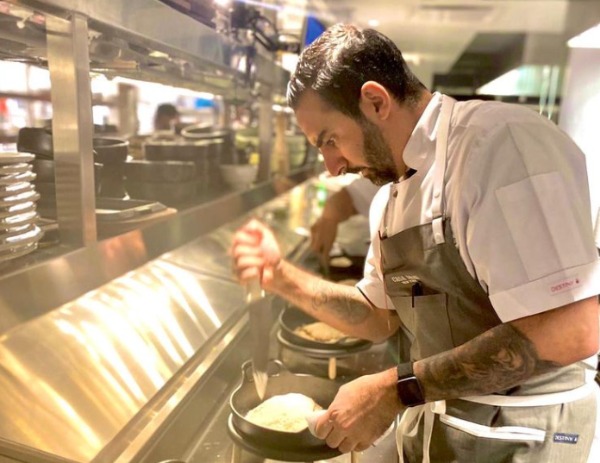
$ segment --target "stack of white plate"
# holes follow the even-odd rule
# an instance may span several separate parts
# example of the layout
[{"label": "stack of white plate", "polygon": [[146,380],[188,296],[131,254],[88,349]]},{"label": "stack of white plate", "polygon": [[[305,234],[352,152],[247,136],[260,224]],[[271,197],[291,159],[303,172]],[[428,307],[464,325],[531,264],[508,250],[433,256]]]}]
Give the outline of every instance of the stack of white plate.
[{"label": "stack of white plate", "polygon": [[32,171],[32,162],[35,156],[28,153],[0,152],[0,263],[29,253],[37,249],[38,243],[44,234],[37,224],[38,216],[36,209],[36,203],[40,196],[36,191],[32,183],[36,175]]}]

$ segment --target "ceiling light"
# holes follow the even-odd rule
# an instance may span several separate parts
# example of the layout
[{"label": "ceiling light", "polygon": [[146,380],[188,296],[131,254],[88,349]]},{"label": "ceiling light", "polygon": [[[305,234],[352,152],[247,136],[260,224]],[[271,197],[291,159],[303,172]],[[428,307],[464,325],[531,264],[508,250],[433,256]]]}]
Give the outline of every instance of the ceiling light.
[{"label": "ceiling light", "polygon": [[379,26],[380,25],[380,21],[376,19],[372,19],[368,20],[368,26],[374,28]]},{"label": "ceiling light", "polygon": [[403,59],[404,57],[405,62],[413,64],[417,66],[421,64],[421,57],[419,54],[415,53],[402,53]]},{"label": "ceiling light", "polygon": [[600,24],[597,25],[570,39],[567,43],[570,48],[600,48]]}]

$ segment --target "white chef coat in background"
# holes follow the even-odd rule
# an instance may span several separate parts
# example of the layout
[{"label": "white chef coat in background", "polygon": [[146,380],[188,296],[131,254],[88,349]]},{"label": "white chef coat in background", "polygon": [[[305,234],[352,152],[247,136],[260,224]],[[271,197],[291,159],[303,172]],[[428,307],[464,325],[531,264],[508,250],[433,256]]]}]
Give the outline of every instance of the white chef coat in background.
[{"label": "white chef coat in background", "polygon": [[369,180],[363,177],[359,177],[345,187],[351,198],[355,209],[360,214],[368,218],[371,203],[380,186],[375,185]]}]

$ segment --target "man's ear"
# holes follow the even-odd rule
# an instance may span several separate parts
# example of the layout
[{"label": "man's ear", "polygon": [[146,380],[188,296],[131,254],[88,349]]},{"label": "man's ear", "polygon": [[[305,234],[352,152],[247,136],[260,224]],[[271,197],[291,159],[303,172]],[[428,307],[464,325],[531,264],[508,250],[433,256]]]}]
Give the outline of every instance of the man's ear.
[{"label": "man's ear", "polygon": [[373,122],[384,120],[388,118],[391,110],[391,97],[385,87],[374,81],[367,81],[362,85],[359,106],[366,118]]}]

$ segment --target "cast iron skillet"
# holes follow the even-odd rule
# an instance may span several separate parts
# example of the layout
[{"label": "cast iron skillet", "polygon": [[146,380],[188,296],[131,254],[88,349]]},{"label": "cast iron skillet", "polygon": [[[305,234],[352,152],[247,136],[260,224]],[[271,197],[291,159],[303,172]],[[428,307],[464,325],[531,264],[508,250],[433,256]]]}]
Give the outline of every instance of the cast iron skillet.
[{"label": "cast iron skillet", "polygon": [[[258,396],[252,379],[251,362],[246,362],[242,367],[242,382],[230,397],[230,405],[232,412],[232,423],[238,433],[256,446],[263,446],[276,450],[288,450],[292,452],[306,452],[307,456],[312,453],[319,454],[321,458],[338,456],[340,452],[327,446],[325,442],[312,435],[308,429],[294,433],[278,431],[262,427],[252,423],[245,418],[246,414],[262,402]],[[323,408],[328,408],[342,383],[310,375],[294,374],[287,370],[279,360],[271,360],[268,367],[269,379],[265,396],[265,400],[273,396],[291,393],[300,393],[310,397]]]},{"label": "cast iron skillet", "polygon": [[335,353],[341,351],[365,350],[373,344],[369,341],[357,338],[344,338],[335,343],[328,343],[316,341],[304,338],[293,331],[301,326],[312,323],[317,321],[317,320],[298,309],[288,306],[280,313],[279,322],[282,328],[281,333],[284,339],[290,343],[297,346],[328,351]]}]

